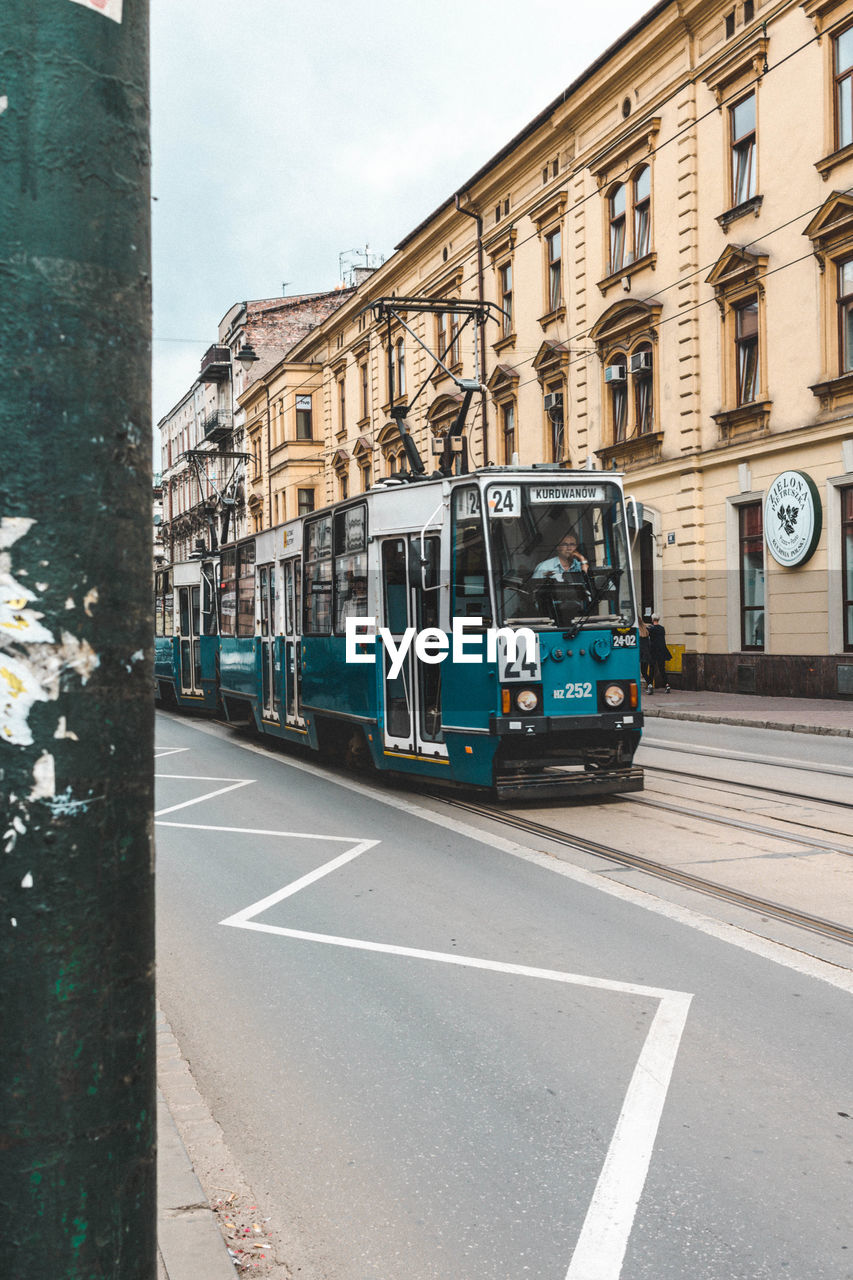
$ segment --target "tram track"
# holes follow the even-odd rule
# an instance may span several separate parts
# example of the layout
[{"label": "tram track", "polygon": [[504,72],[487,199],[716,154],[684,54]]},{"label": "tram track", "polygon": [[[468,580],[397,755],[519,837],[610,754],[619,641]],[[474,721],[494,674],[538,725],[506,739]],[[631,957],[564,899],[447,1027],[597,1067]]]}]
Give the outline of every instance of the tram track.
[{"label": "tram track", "polygon": [[[742,908],[760,916],[798,927],[825,938],[853,946],[853,929],[833,921],[791,908],[761,897],[731,888],[639,855],[628,852],[579,835],[572,835],[516,814],[507,814],[488,805],[483,805],[437,793],[428,793],[430,798],[458,810],[489,819],[500,825],[546,839],[554,843],[602,857],[620,866],[633,868],[658,879],[689,889]],[[777,832],[779,838],[792,839]]]}]

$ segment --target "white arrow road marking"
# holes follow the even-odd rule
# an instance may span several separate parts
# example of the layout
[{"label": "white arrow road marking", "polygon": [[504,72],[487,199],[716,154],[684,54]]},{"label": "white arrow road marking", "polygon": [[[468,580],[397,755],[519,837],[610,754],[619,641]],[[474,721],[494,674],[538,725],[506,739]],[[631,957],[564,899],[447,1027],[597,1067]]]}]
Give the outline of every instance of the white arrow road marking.
[{"label": "white arrow road marking", "polygon": [[[355,859],[380,842],[365,839],[317,869],[221,921],[223,925],[317,943],[569,984],[659,1000],[659,1005],[634,1070],[587,1214],[565,1280],[618,1280],[645,1180],[692,996],[686,993],[535,967],[315,933],[266,924],[255,917]],[[215,827],[206,829],[302,839],[344,839],[332,837],[252,829]]]}]

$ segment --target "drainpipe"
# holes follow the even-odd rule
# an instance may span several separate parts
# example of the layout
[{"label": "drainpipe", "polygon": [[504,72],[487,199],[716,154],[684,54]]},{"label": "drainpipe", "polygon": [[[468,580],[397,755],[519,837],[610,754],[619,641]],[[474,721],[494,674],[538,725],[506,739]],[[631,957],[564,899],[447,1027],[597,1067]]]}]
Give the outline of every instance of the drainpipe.
[{"label": "drainpipe", "polygon": [[[487,394],[485,389],[486,377],[485,326],[485,316],[481,315],[478,325],[479,341],[479,368],[478,373],[481,386],[481,407],[483,442],[483,466],[489,465],[488,426],[487,419]],[[484,266],[482,234],[484,229],[481,215],[476,211],[463,207],[461,203],[461,193],[456,193],[455,198],[455,207],[458,212],[474,219],[476,223],[477,245],[477,272],[478,302],[482,305],[484,301]]]}]

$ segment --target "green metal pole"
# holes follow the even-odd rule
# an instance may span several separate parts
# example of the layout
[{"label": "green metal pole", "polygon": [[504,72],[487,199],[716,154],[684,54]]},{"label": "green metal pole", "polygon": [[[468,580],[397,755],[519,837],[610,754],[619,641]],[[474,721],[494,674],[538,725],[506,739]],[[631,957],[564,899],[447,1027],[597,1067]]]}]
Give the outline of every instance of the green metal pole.
[{"label": "green metal pole", "polygon": [[152,807],[150,281],[148,0],[1,0],[0,31],[0,343],[5,371],[0,387],[0,931],[4,984],[0,1079],[0,1273],[18,1280],[152,1280],[156,1273]]}]

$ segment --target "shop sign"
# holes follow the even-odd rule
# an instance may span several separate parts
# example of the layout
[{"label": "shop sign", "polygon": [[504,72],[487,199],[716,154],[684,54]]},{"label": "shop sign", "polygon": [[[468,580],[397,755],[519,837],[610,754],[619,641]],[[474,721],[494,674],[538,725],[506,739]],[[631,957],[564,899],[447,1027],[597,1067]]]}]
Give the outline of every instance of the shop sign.
[{"label": "shop sign", "polygon": [[806,473],[798,471],[785,471],[776,478],[768,490],[764,504],[764,537],[767,548],[781,566],[791,568],[804,564],[813,554],[819,542],[822,526],[822,506],[817,487]]}]

